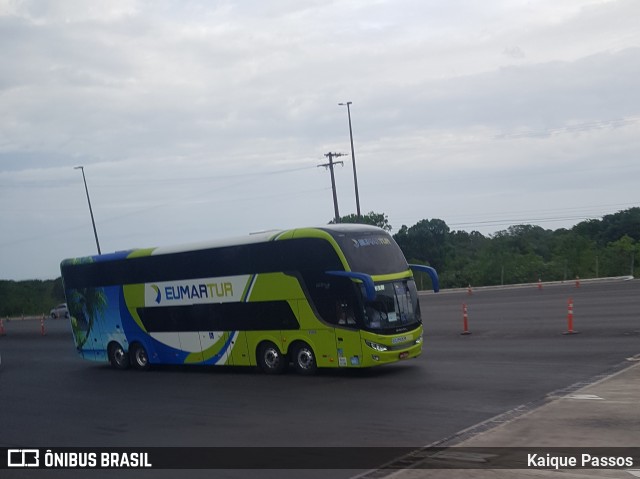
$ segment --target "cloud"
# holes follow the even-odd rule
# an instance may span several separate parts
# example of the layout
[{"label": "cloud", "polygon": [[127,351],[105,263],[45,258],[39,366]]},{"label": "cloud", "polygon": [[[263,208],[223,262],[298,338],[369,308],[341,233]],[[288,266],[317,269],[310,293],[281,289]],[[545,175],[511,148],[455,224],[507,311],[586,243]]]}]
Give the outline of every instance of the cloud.
[{"label": "cloud", "polygon": [[[636,0],[595,0],[519,2],[507,1],[275,1],[271,2],[131,1],[108,2],[0,1],[0,211],[0,268],[6,277],[53,276],[60,258],[94,252],[82,180],[72,166],[84,164],[104,251],[239,234],[257,229],[326,222],[334,215],[328,174],[318,167],[328,151],[350,152],[346,111],[336,103],[350,100],[362,207],[387,213],[395,228],[430,216],[465,224],[507,211],[551,210],[585,204],[627,204],[638,200],[629,179],[634,177],[640,122],[640,99],[634,82],[640,72],[640,37],[636,24],[640,8]],[[336,172],[341,213],[353,212],[355,202],[349,157]],[[35,254],[26,270],[20,259]],[[577,180],[565,188],[567,174]]]}]

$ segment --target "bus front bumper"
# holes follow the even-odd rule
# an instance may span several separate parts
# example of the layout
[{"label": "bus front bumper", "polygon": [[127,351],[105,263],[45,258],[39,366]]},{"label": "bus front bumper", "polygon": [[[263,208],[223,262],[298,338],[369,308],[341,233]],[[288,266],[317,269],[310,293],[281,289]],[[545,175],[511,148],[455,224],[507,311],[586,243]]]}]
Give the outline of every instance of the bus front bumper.
[{"label": "bus front bumper", "polygon": [[388,364],[418,357],[422,352],[422,337],[418,340],[406,345],[390,347],[381,345],[372,341],[365,340],[363,346],[363,367],[371,367],[384,364]]}]

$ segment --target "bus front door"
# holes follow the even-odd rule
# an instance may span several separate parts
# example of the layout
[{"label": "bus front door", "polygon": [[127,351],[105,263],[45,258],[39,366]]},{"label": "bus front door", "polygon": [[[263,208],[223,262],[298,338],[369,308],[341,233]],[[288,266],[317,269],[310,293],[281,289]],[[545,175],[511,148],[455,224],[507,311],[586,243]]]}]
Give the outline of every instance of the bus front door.
[{"label": "bus front door", "polygon": [[362,355],[361,338],[359,330],[355,330],[343,328],[336,328],[335,333],[339,367],[357,367],[362,365]]}]

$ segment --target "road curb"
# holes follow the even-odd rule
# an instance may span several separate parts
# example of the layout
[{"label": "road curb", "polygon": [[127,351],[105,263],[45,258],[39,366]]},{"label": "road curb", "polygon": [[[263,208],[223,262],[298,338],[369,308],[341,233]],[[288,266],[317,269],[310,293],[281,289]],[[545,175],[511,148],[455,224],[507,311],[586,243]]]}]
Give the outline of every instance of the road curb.
[{"label": "road curb", "polygon": [[[557,281],[524,283],[505,285],[496,285],[472,287],[472,292],[481,291],[503,290],[533,288],[552,286],[570,286],[575,287],[575,281],[571,280],[565,281]],[[620,276],[618,277],[596,278],[580,279],[580,284],[586,284],[625,281],[630,281],[636,279],[632,276]],[[463,288],[455,288],[441,289],[438,293],[428,290],[419,291],[418,294],[422,296],[437,294],[462,293],[468,294],[469,287]]]}]

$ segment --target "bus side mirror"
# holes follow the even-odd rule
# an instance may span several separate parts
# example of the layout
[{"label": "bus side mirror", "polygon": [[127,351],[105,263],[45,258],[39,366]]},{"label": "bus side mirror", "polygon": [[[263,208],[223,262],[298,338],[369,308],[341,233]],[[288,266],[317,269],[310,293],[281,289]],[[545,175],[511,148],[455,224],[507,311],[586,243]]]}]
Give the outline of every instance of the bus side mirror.
[{"label": "bus side mirror", "polygon": [[361,281],[364,286],[367,300],[371,301],[375,300],[377,294],[375,290],[374,282],[370,275],[363,273],[344,271],[326,271],[325,274],[336,276],[345,277]]},{"label": "bus side mirror", "polygon": [[423,272],[428,274],[432,282],[433,286],[433,291],[437,293],[439,290],[439,280],[438,275],[435,269],[429,266],[413,264],[410,264],[409,267],[414,271],[418,271]]}]

